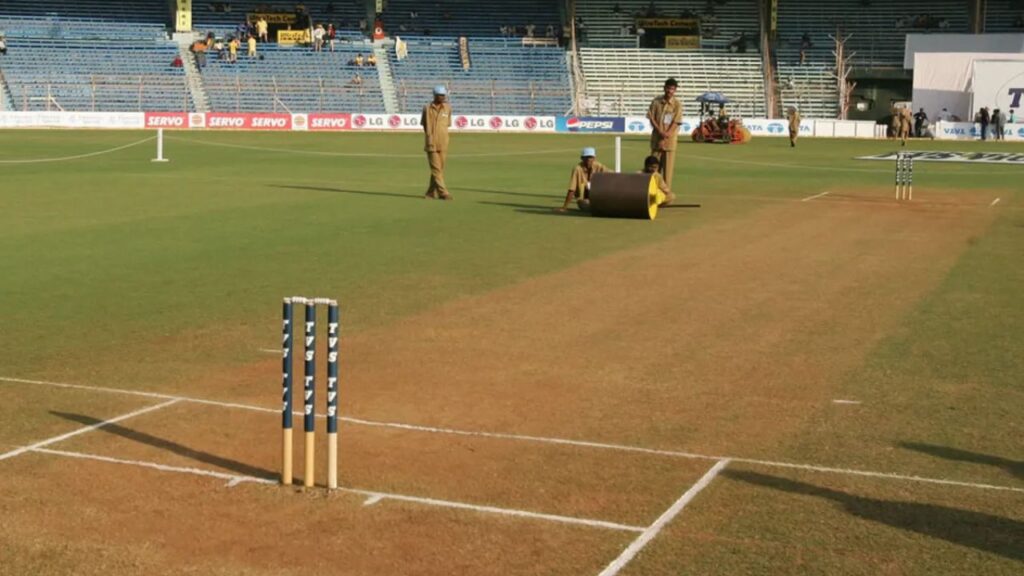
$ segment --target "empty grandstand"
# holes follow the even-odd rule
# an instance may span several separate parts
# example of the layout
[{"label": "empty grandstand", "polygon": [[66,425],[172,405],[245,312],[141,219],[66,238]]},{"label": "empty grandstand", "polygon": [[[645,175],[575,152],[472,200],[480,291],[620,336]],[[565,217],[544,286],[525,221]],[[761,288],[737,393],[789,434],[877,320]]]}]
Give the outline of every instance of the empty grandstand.
[{"label": "empty grandstand", "polygon": [[452,105],[462,113],[561,114],[569,112],[572,106],[572,96],[564,50],[556,47],[524,45],[518,40],[476,39],[467,42],[468,60],[463,63],[458,42],[436,39],[422,39],[409,42],[407,58],[399,60],[393,50],[389,51],[400,107],[404,111],[417,110],[429,97],[431,87],[438,84],[449,85]]},{"label": "empty grandstand", "polygon": [[468,37],[502,37],[502,28],[522,27],[524,36],[526,27],[532,27],[530,36],[541,37],[548,36],[548,26],[557,31],[561,30],[562,17],[560,10],[561,2],[546,0],[508,0],[500,2],[482,2],[475,0],[446,0],[442,2],[423,2],[419,0],[388,0],[383,18],[385,31],[403,36]]},{"label": "empty grandstand", "polygon": [[726,2],[710,2],[706,0],[663,0],[656,2],[641,0],[578,0],[576,24],[577,35],[582,45],[593,47],[607,47],[636,48],[641,46],[641,38],[645,32],[642,25],[638,25],[638,19],[655,18],[697,19],[700,26],[700,50],[728,51],[732,42],[742,33],[749,39],[749,48],[756,51],[760,27],[757,0],[730,0]]}]

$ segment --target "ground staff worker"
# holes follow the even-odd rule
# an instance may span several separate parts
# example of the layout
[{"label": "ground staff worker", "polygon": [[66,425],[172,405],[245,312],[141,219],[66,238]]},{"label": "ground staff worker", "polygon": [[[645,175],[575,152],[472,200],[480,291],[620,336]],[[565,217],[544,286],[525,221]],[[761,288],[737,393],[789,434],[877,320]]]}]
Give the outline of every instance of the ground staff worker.
[{"label": "ground staff worker", "polygon": [[444,179],[444,173],[449,142],[449,128],[451,124],[451,106],[446,102],[447,92],[445,86],[436,86],[433,91],[434,98],[432,102],[424,107],[421,118],[421,123],[425,136],[425,148],[431,173],[429,186],[425,198],[436,198],[447,200],[452,198],[446,187]]},{"label": "ground staff worker", "polygon": [[654,99],[651,103],[647,117],[652,126],[651,147],[651,155],[659,159],[662,174],[667,186],[671,189],[678,132],[682,119],[682,105],[675,97],[678,85],[677,81],[673,78],[668,78],[664,84],[664,94]]},{"label": "ground staff worker", "polygon": [[596,150],[591,147],[582,148],[580,162],[573,167],[563,206],[557,210],[563,212],[567,211],[574,198],[580,211],[589,211],[590,202],[589,198],[590,182],[593,174],[606,172],[607,168],[602,164],[596,161]]},{"label": "ground staff worker", "polygon": [[795,107],[790,107],[788,110],[789,132],[789,136],[791,147],[795,147],[799,134],[801,119],[799,112]]}]

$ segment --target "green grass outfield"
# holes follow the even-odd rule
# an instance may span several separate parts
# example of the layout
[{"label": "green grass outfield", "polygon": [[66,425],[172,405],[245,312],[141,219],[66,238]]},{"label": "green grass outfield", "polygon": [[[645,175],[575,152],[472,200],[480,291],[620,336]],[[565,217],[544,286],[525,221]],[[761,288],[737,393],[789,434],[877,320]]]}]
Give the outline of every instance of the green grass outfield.
[{"label": "green grass outfield", "polygon": [[[258,348],[275,348],[281,297],[299,293],[340,299],[346,335],[384,327],[420,312],[628,250],[737,220],[780,202],[800,200],[827,191],[890,199],[893,163],[854,160],[856,156],[895,151],[893,142],[802,139],[794,151],[785,139],[757,139],[747,146],[680,145],[674,189],[681,203],[700,203],[702,208],[675,208],[652,223],[555,214],[580,147],[597,146],[600,161],[613,166],[614,137],[602,135],[453,135],[447,178],[454,202],[422,200],[428,177],[419,134],[354,134],[167,132],[165,164],[154,164],[155,141],[92,156],[151,137],[149,132],[0,131],[0,377],[33,378],[155,391],[183,391],[202,374],[248,364]],[[854,425],[831,412],[810,415],[803,435],[781,446],[773,458],[957,479],[1024,489],[1024,167],[918,162],[914,174],[915,196],[920,202],[971,201],[996,213],[938,285],[899,319],[862,364],[846,371],[842,385],[849,396],[901,407],[897,416],[875,412]],[[882,520],[898,531],[902,521],[913,539],[892,544],[898,573],[1019,573],[1024,566],[1024,492],[979,492],[964,498],[973,502],[997,502],[998,512],[975,516],[936,513],[937,504],[907,510],[908,517]],[[667,573],[681,557],[707,573],[852,573],[855,560],[832,560],[809,548],[801,563],[768,544],[701,557],[686,546],[707,536],[690,527],[672,532],[673,546],[653,551],[646,573]],[[714,529],[716,537],[737,542],[816,540],[806,526],[816,518],[796,502],[759,500],[749,493],[775,481],[738,472],[720,485],[738,502],[763,507],[763,517]],[[1024,151],[1024,145],[925,141],[908,144],[907,150]],[[944,526],[964,522],[1017,545],[987,546]],[[623,137],[625,167],[638,170],[646,153],[644,137]],[[881,516],[871,487],[861,486],[864,500],[851,504],[859,518]],[[889,452],[861,450],[866,438],[907,438],[907,446]],[[967,550],[961,564],[936,564],[928,560],[935,549],[945,559]],[[585,297],[598,286],[565,286],[566,298]],[[821,530],[843,531],[845,515],[822,520]],[[837,443],[812,433],[845,428],[851,432]],[[819,507],[836,493],[805,490]],[[0,444],[15,445],[10,428],[0,424]],[[955,498],[928,493],[929,501],[955,507]],[[856,529],[847,546],[872,546]],[[796,483],[782,487],[788,499],[802,488]],[[913,491],[883,495],[913,500]],[[266,383],[271,404],[277,381]],[[939,524],[938,535],[917,525]],[[76,156],[81,158],[49,162],[23,162]]]}]

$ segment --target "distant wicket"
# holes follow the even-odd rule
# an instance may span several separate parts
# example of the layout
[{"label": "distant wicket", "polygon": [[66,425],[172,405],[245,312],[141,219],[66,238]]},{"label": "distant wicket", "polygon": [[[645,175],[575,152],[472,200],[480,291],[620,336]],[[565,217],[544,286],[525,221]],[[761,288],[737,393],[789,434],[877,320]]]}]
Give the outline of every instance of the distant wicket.
[{"label": "distant wicket", "polygon": [[327,401],[328,467],[328,489],[337,488],[337,454],[339,309],[335,299],[293,297],[284,299],[283,309],[282,338],[283,407],[282,412],[282,458],[281,481],[282,485],[291,485],[293,465],[292,451],[293,397],[294,305],[305,305],[303,358],[304,362],[303,385],[304,406],[303,417],[305,438],[303,483],[305,487],[313,487],[315,478],[315,437],[316,351],[317,305],[326,305],[328,320]]},{"label": "distant wicket", "polygon": [[913,184],[913,157],[910,153],[904,152],[897,152],[896,161],[896,178],[895,183],[897,200],[912,200]]}]

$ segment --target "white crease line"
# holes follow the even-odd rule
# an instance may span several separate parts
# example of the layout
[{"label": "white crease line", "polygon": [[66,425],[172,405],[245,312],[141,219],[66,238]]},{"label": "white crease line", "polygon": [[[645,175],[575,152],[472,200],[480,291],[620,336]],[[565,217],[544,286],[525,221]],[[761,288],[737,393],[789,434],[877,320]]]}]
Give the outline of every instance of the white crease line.
[{"label": "white crease line", "polygon": [[[682,451],[646,448],[637,446],[568,439],[493,432],[471,431],[398,423],[375,421],[343,416],[339,420],[352,424],[459,436],[489,438],[609,450],[689,459],[716,460],[729,459],[736,462],[774,467],[795,468],[827,473],[854,475],[991,490],[997,490],[1024,493],[1024,488],[888,473],[745,458],[709,455]],[[8,377],[0,377],[0,382],[20,383],[165,399],[173,399],[185,402],[266,413],[280,414],[279,409],[236,403],[232,403],[189,397],[114,388],[52,382]],[[317,414],[321,419],[325,415]],[[302,414],[296,410],[295,415]]]},{"label": "white crease line", "polygon": [[[339,491],[368,497],[363,506],[368,506],[384,500],[389,500],[508,516],[624,531],[643,532],[645,528],[598,520],[540,513],[521,510],[471,504],[461,502],[341,487]],[[228,487],[247,482],[276,486],[276,480],[255,477],[251,476],[230,474],[194,468],[163,465],[151,462],[121,459],[86,453],[39,448],[32,451],[48,454],[125,465],[132,465],[167,472],[182,473],[215,478],[229,481]]]},{"label": "white crease line", "polygon": [[992,207],[996,206],[1000,201],[1002,199],[998,197],[994,199],[989,206]]},{"label": "white crease line", "polygon": [[800,201],[804,202],[807,202],[814,199],[822,197],[829,194],[831,192],[827,191],[808,197],[804,198]]},{"label": "white crease line", "polygon": [[98,156],[115,152],[136,146],[156,139],[156,135],[133,143],[105,150],[77,155],[62,157],[31,159],[23,159],[0,160],[0,164],[31,164],[66,161],[88,158]]},{"label": "white crease line", "polygon": [[695,484],[691,487],[653,523],[648,527],[612,562],[601,572],[598,576],[615,576],[670,522],[705,488],[709,485],[720,472],[730,463],[727,459],[718,462]]},{"label": "white crease line", "polygon": [[117,422],[160,409],[177,403],[181,401],[180,399],[173,399],[157,405],[151,406],[141,409],[110,419],[100,422],[57,436],[1,454],[0,455],[0,461],[52,444],[60,442],[81,434],[89,432]]},{"label": "white crease line", "polygon": [[263,479],[249,476],[224,473],[189,467],[172,466],[143,461],[122,459],[87,453],[41,448],[31,450],[40,453],[89,460],[148,468],[160,471],[184,473],[220,479],[228,481],[227,487],[233,487],[240,483],[247,482],[266,484],[276,484],[277,480]]},{"label": "white crease line", "polygon": [[842,399],[835,399],[832,401],[834,404],[847,405],[857,405],[861,404],[861,401]]},{"label": "white crease line", "polygon": [[274,354],[281,354],[284,352],[280,349],[273,349],[261,348],[257,351],[261,353]]}]

